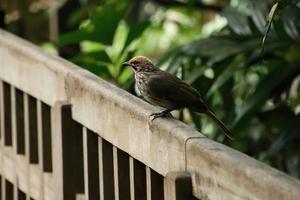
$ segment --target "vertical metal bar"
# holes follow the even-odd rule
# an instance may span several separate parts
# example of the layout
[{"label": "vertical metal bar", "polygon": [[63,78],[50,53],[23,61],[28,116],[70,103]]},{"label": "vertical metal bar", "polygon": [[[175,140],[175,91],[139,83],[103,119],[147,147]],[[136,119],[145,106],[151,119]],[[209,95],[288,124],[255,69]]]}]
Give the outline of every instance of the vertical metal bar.
[{"label": "vertical metal bar", "polygon": [[4,126],[4,111],[3,106],[4,108],[3,101],[3,83],[0,79],[0,137],[1,141],[0,144],[3,144]]},{"label": "vertical metal bar", "polygon": [[135,198],[135,191],[134,184],[135,186],[134,177],[134,160],[131,156],[129,159],[130,178],[130,194],[131,200],[134,200]]},{"label": "vertical metal bar", "polygon": [[43,142],[42,123],[42,102],[38,100],[37,101],[37,136],[38,150],[38,154],[39,166],[38,171],[39,169],[39,180],[40,178],[39,185],[39,190],[40,188],[39,194],[39,198],[42,199],[44,198],[44,184],[43,167]]},{"label": "vertical metal bar", "polygon": [[82,127],[83,139],[83,152],[84,168],[84,182],[85,200],[89,200],[89,182],[88,178],[89,180],[88,173],[88,155],[87,138],[87,131],[86,127]]},{"label": "vertical metal bar", "polygon": [[103,150],[102,143],[102,138],[100,137],[98,137],[98,154],[99,170],[99,182],[100,198],[102,200],[104,200],[104,189],[103,172],[103,153],[102,148]]},{"label": "vertical metal bar", "polygon": [[12,126],[12,147],[13,151],[11,155],[13,156],[12,161],[13,159],[14,167],[14,168],[10,170],[14,171],[15,176],[12,184],[13,188],[13,196],[14,200],[17,200],[18,189],[17,188],[17,177],[16,172],[18,169],[18,167],[16,157],[17,148],[16,145],[17,144],[16,139],[17,132],[16,116],[16,98],[15,89],[12,85],[10,88],[11,92],[11,118]]},{"label": "vertical metal bar", "polygon": [[4,200],[5,200],[5,179],[3,175],[1,178],[1,199]]},{"label": "vertical metal bar", "polygon": [[113,147],[113,163],[114,179],[114,186],[115,200],[119,200],[119,187],[118,172],[118,157],[117,150],[118,150],[114,145]]},{"label": "vertical metal bar", "polygon": [[25,92],[23,96],[24,104],[24,130],[25,148],[25,152],[24,152],[26,156],[26,162],[27,160],[26,167],[27,167],[26,172],[27,177],[26,178],[25,184],[27,187],[27,196],[30,196],[30,192],[31,188],[30,187],[29,170],[29,165],[28,167],[29,161],[29,115],[28,100],[28,96]]},{"label": "vertical metal bar", "polygon": [[53,172],[53,191],[55,191],[53,196],[54,198],[53,199],[59,200],[63,200],[64,193],[63,190],[63,166],[62,155],[63,157],[62,150],[62,113],[61,109],[63,105],[69,105],[65,102],[57,102],[51,109],[51,127],[53,131],[52,135],[53,149],[53,167],[54,165]]},{"label": "vertical metal bar", "polygon": [[15,153],[16,151],[16,109],[15,104],[16,106],[16,101],[15,90],[13,86],[12,85],[10,89],[11,97],[11,118],[12,134],[12,146],[14,150]]},{"label": "vertical metal bar", "polygon": [[147,192],[146,190],[147,194],[147,200],[151,200],[152,199],[151,194],[151,189],[152,191],[151,185],[152,187],[151,182],[151,171],[150,167],[146,166],[146,185],[147,189],[146,187]]},{"label": "vertical metal bar", "polygon": [[3,173],[3,145],[4,143],[3,139],[4,131],[4,120],[3,99],[3,83],[0,79],[0,161],[1,179],[1,189],[0,187],[1,194],[0,198],[3,199],[4,199],[3,192],[4,194],[4,186],[3,182],[4,178]]}]

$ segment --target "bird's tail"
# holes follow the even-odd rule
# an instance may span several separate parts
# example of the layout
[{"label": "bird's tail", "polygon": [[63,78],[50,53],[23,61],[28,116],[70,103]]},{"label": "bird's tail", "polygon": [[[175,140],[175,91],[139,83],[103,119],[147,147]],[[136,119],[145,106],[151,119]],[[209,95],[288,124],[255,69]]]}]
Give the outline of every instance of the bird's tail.
[{"label": "bird's tail", "polygon": [[218,127],[221,127],[223,131],[225,136],[232,140],[235,139],[230,135],[232,135],[231,131],[227,128],[223,122],[219,119],[217,117],[212,111],[208,109],[205,113],[213,120],[220,126]]}]

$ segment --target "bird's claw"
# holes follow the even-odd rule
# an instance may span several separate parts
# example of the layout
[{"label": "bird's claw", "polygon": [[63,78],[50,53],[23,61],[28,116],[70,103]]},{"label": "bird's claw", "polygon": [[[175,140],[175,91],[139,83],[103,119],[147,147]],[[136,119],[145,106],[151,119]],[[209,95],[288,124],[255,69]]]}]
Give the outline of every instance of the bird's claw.
[{"label": "bird's claw", "polygon": [[151,121],[155,120],[156,118],[168,116],[168,117],[172,117],[171,113],[167,112],[157,112],[159,113],[154,113],[150,114],[150,117],[152,117]]}]

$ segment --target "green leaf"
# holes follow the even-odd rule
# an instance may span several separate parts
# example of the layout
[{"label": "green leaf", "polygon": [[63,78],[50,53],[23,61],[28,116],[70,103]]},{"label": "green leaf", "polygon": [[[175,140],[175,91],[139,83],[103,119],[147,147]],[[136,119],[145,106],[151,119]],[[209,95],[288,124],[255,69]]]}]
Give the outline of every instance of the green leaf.
[{"label": "green leaf", "polygon": [[222,11],[221,15],[222,15],[227,19],[229,27],[238,35],[249,35],[251,34],[251,30],[248,21],[248,16],[243,13],[239,11],[235,8],[231,7],[227,7]]},{"label": "green leaf", "polygon": [[113,0],[113,3],[107,4],[104,5],[99,7],[92,13],[91,18],[91,22],[94,26],[94,31],[92,34],[92,40],[101,42],[102,43],[108,45],[112,44],[113,39],[117,28],[120,21],[124,15],[126,6],[126,1],[120,2],[118,1],[114,2]]},{"label": "green leaf", "polygon": [[264,52],[264,48],[266,39],[271,27],[272,22],[274,18],[274,16],[277,10],[278,4],[279,3],[275,3],[272,7],[270,11],[267,19],[266,30],[263,37],[262,42],[262,52]]},{"label": "green leaf", "polygon": [[97,61],[110,63],[111,61],[109,57],[105,51],[101,50],[100,51],[84,52],[83,52],[79,54],[76,57],[72,58],[78,60],[82,59],[89,58],[94,60]]},{"label": "green leaf", "polygon": [[202,39],[194,42],[190,44],[186,45],[181,48],[181,52],[187,55],[188,56],[195,56],[206,57],[210,58],[210,62],[213,63],[218,62],[226,58],[242,51],[248,51],[253,49],[258,46],[259,42],[259,40],[257,39],[245,41],[241,42],[242,41],[236,41],[231,38],[221,37],[211,37],[213,38]]},{"label": "green leaf", "polygon": [[289,6],[287,7],[282,12],[281,22],[282,21],[285,32],[287,33],[289,37],[293,39],[293,40],[300,41],[300,22],[299,24],[300,18],[300,9],[294,6]]},{"label": "green leaf", "polygon": [[268,150],[266,154],[269,156],[275,155],[275,154],[279,153],[281,149],[282,149],[294,139],[297,134],[299,134],[300,129],[300,125],[299,120],[300,122],[300,117],[298,116],[293,120],[285,127],[280,131],[280,136],[272,145]]},{"label": "green leaf", "polygon": [[148,21],[144,21],[142,22],[141,22],[130,27],[128,35],[124,46],[125,48],[134,40],[141,36],[141,35],[148,26],[149,26],[150,22]]},{"label": "green leaf", "polygon": [[109,57],[108,56],[105,51],[95,51],[91,52],[88,52],[80,53],[72,58],[70,60],[75,63],[92,72],[98,75],[109,74],[109,72],[107,68],[107,64],[111,62]]},{"label": "green leaf", "polygon": [[[258,85],[255,91],[252,95],[247,98],[241,110],[238,114],[235,121],[234,129],[238,129],[246,123],[248,123],[248,119],[270,98],[273,91],[274,91],[283,84],[285,83],[286,79],[289,79],[291,75],[293,75],[297,73],[299,73],[299,67],[296,63],[295,65],[287,65],[283,70],[283,67],[277,67],[268,74]],[[278,65],[283,66],[281,65],[286,65],[286,63],[278,63]]]},{"label": "green leaf", "polygon": [[77,30],[75,31],[74,31],[62,34],[63,35],[60,35],[57,45],[60,47],[72,44],[78,43],[89,38],[90,34],[86,32],[83,30]]},{"label": "green leaf", "polygon": [[240,66],[241,60],[242,59],[238,59],[236,60],[235,60],[224,69],[216,79],[211,86],[209,90],[206,94],[206,98],[208,98],[218,89],[230,79],[234,74],[234,73],[239,66]]},{"label": "green leaf", "polygon": [[251,8],[251,17],[255,25],[261,34],[265,33],[265,27],[267,23],[266,17],[268,13],[267,7],[267,3],[266,1],[256,0],[248,0],[250,4]]}]

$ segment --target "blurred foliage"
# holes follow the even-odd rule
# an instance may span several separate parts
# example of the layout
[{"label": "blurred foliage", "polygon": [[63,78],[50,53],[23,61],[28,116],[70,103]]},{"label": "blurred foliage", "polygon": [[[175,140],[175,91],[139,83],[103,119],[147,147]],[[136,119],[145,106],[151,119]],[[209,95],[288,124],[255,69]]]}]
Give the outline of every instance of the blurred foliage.
[{"label": "blurred foliage", "polygon": [[90,17],[82,21],[78,29],[60,36],[58,47],[74,44],[80,44],[80,52],[69,59],[79,65],[135,94],[134,83],[131,70],[120,68],[121,63],[136,55],[141,54],[152,58],[157,65],[166,70],[177,75],[201,91],[204,100],[233,131],[235,140],[227,141],[213,123],[204,116],[184,111],[183,115],[185,121],[213,139],[223,142],[230,146],[280,169],[296,177],[300,176],[300,101],[300,16],[299,1],[287,0],[270,1],[254,0],[247,0],[215,1],[215,5],[206,5],[197,1],[143,1],[125,1],[109,0],[92,10]]}]

